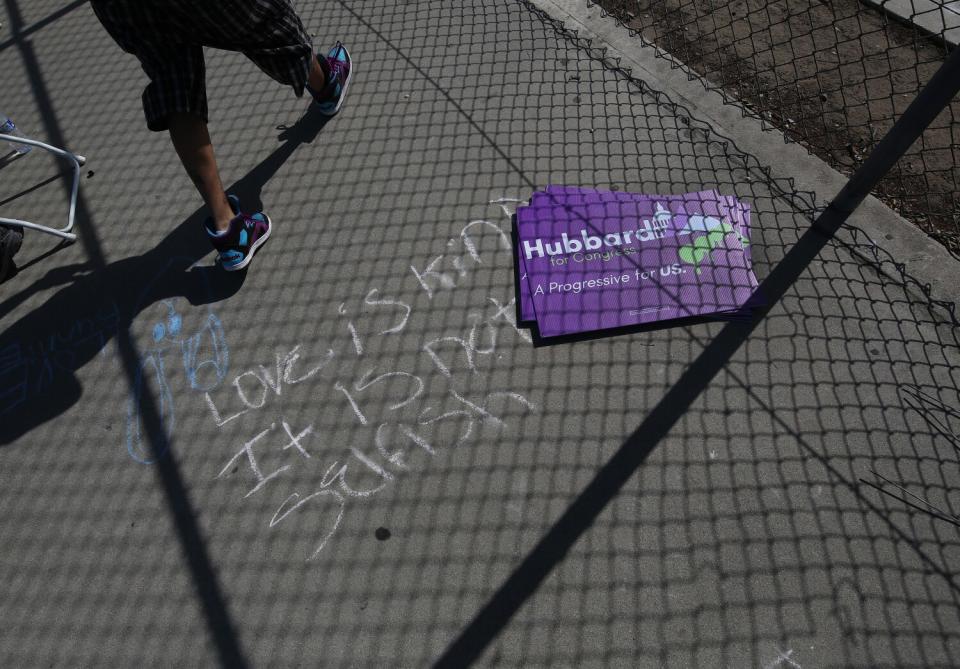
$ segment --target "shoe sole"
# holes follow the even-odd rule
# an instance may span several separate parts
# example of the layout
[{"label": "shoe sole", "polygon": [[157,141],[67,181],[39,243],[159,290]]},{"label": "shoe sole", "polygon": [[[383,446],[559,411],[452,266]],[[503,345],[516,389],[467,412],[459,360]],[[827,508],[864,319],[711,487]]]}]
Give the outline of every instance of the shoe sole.
[{"label": "shoe sole", "polygon": [[229,267],[221,265],[224,270],[229,272],[241,270],[249,265],[258,249],[268,240],[272,232],[272,222],[269,216],[264,213],[268,225],[267,232],[252,245],[246,257],[240,262]]},{"label": "shoe sole", "polygon": [[347,92],[355,71],[355,64],[347,48],[343,45],[343,49],[350,63],[350,71],[341,91],[338,103],[332,112],[326,112],[321,110],[319,105],[317,105],[318,112],[322,115],[329,118],[334,116],[339,113],[346,98]]}]

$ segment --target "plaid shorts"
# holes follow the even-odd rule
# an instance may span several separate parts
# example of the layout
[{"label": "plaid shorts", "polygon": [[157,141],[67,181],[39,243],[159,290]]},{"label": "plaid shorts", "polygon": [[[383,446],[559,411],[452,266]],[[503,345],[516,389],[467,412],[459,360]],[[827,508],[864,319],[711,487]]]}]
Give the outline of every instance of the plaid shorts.
[{"label": "plaid shorts", "polygon": [[98,18],[120,47],[138,58],[150,81],[143,94],[143,105],[148,127],[155,131],[167,130],[169,114],[176,112],[190,112],[208,120],[203,46],[242,52],[274,80],[292,86],[298,98],[303,92],[313,54],[312,40],[288,0],[92,0],[92,6]]}]

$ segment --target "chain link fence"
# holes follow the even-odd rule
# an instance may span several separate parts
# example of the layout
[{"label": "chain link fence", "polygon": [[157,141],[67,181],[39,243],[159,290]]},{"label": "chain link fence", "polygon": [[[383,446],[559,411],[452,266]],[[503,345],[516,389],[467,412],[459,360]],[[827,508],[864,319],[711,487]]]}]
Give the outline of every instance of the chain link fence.
[{"label": "chain link fence", "polygon": [[[852,173],[895,122],[960,38],[960,3],[948,0],[737,0],[731,3],[714,0],[600,0],[599,4],[661,51],[679,67],[688,68],[748,112],[781,129],[788,140],[797,141],[843,173]],[[919,140],[875,189],[875,195],[943,244],[955,255],[960,255],[960,101],[955,101],[932,123]]]}]

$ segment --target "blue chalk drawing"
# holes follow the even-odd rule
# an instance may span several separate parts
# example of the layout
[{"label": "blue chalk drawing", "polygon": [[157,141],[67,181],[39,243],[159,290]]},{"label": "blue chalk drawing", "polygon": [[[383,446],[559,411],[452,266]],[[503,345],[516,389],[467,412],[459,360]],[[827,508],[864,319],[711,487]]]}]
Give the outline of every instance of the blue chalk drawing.
[{"label": "blue chalk drawing", "polygon": [[0,349],[0,416],[23,404],[27,400],[29,391],[28,380],[28,366],[20,342],[15,342]]},{"label": "blue chalk drawing", "polygon": [[102,305],[90,316],[77,319],[51,332],[26,341],[11,341],[0,346],[0,418],[32,400],[39,398],[65,376],[71,376],[88,361],[100,356],[106,356],[106,344],[116,334],[120,321],[120,308],[114,301]]},{"label": "blue chalk drawing", "polygon": [[[222,323],[215,313],[209,310],[198,329],[188,334],[183,333],[183,318],[177,310],[174,300],[165,300],[161,303],[167,310],[166,319],[152,324],[153,348],[142,352],[132,394],[128,405],[126,443],[129,456],[141,464],[152,464],[165,455],[174,432],[176,420],[174,401],[165,358],[168,352],[178,352],[184,374],[190,389],[201,393],[217,388],[223,381],[229,368],[229,352]],[[166,436],[159,451],[144,441],[142,414],[144,392],[148,384],[155,389],[160,422]]]},{"label": "blue chalk drawing", "polygon": [[[208,307],[194,307],[184,298],[168,298],[151,302],[150,293],[161,286],[161,282],[168,271],[177,271],[175,258],[147,288],[134,311],[139,317],[131,326],[131,335],[143,345],[133,389],[127,406],[125,442],[128,454],[135,462],[151,465],[166,454],[176,426],[175,393],[180,370],[190,392],[203,393],[217,388],[227,375],[229,367],[229,350],[221,319]],[[153,402],[165,439],[146,439],[143,411],[145,401]]]},{"label": "blue chalk drawing", "polygon": [[151,464],[167,452],[168,446],[164,446],[162,452],[156,453],[144,447],[141,430],[140,409],[145,380],[145,372],[151,367],[153,371],[153,377],[156,381],[159,416],[162,427],[168,436],[164,443],[169,444],[169,436],[173,434],[175,423],[175,416],[173,410],[173,398],[164,371],[163,359],[162,355],[149,355],[141,360],[137,372],[131,401],[128,406],[127,427],[127,448],[130,455],[134,460],[143,464]]}]

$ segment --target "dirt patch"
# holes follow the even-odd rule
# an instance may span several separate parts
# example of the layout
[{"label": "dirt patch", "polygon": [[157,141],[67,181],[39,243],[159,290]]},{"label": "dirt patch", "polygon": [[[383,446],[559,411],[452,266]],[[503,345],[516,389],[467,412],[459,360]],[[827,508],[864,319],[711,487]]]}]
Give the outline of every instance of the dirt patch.
[{"label": "dirt patch", "polygon": [[[626,0],[598,0],[601,6],[726,95],[771,124],[843,173],[853,172],[946,58],[946,47],[920,29],[898,22],[877,9],[854,0]],[[960,102],[953,101],[876,189],[874,194],[960,257]]]}]

